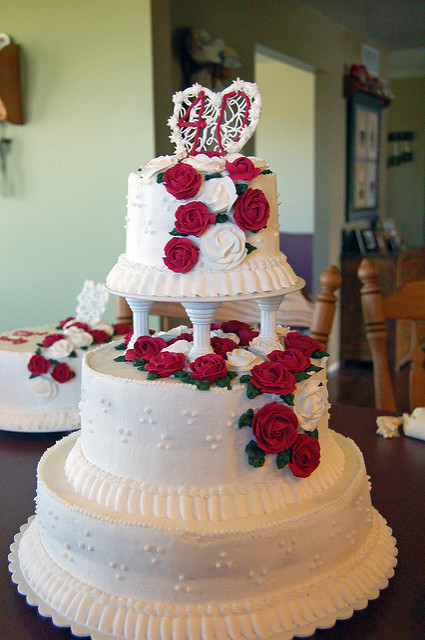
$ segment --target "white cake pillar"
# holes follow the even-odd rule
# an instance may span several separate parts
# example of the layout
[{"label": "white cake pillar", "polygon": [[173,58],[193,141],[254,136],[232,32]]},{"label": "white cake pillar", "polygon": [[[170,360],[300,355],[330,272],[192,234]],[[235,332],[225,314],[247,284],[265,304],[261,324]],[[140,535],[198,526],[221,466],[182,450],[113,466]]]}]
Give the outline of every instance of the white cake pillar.
[{"label": "white cake pillar", "polygon": [[199,356],[214,352],[211,346],[210,335],[210,326],[214,319],[217,310],[220,305],[220,302],[190,302],[186,303],[182,303],[193,325],[193,345],[189,355],[189,360],[193,361]]},{"label": "white cake pillar", "polygon": [[128,346],[132,348],[138,337],[150,334],[149,333],[149,311],[154,301],[128,297],[126,299],[129,306],[133,313],[133,336]]},{"label": "white cake pillar", "polygon": [[277,339],[276,327],[277,323],[277,311],[284,298],[284,294],[280,296],[276,296],[264,298],[260,298],[256,300],[261,313],[260,326],[260,337],[272,339]]}]

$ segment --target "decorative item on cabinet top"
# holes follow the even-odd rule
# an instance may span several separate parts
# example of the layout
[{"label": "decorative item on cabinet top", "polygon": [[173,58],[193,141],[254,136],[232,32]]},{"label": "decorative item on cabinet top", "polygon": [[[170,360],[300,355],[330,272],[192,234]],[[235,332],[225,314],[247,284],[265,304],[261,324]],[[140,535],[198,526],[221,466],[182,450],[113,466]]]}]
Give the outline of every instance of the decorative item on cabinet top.
[{"label": "decorative item on cabinet top", "polygon": [[8,121],[13,124],[23,124],[22,100],[20,70],[19,47],[8,34],[0,33],[0,122]]}]

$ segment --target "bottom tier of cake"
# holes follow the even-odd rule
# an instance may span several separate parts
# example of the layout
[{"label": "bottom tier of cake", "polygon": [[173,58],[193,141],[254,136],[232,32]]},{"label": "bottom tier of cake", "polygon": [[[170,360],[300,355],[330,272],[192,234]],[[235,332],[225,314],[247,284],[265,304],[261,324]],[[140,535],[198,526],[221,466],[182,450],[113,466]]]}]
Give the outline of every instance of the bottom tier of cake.
[{"label": "bottom tier of cake", "polygon": [[63,471],[66,458],[79,435],[73,434],[57,443],[42,459],[38,474],[37,515],[17,538],[12,548],[11,569],[21,592],[59,625],[70,625],[76,634],[131,640],[225,640],[270,638],[284,640],[313,633],[315,629],[332,626],[336,620],[350,617],[355,609],[361,609],[385,587],[396,563],[395,541],[384,520],[370,504],[369,486],[361,453],[351,440],[332,434],[345,456],[345,471],[335,484],[321,494],[281,511],[225,523],[174,522],[131,515],[94,504],[76,493],[66,479]]}]

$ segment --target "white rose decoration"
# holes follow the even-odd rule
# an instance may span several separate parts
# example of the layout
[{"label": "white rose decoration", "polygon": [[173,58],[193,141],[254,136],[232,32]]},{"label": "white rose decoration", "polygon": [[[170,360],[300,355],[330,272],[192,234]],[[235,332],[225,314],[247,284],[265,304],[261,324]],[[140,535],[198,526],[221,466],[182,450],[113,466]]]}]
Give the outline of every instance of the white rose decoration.
[{"label": "white rose decoration", "polygon": [[231,208],[237,198],[237,194],[235,186],[230,177],[226,176],[221,178],[214,178],[204,181],[198,197],[201,201],[205,203],[209,209],[217,213],[222,212],[228,212]]},{"label": "white rose decoration", "polygon": [[230,223],[222,223],[215,225],[210,225],[210,228],[205,231],[200,238],[200,256],[204,264],[214,270],[229,270],[240,264],[245,258],[247,254],[245,233],[241,229]]},{"label": "white rose decoration", "polygon": [[327,389],[316,380],[309,380],[300,384],[295,392],[294,405],[294,411],[298,418],[300,427],[306,431],[313,431],[317,426],[320,419],[329,406]]},{"label": "white rose decoration", "polygon": [[183,353],[187,357],[192,347],[192,343],[186,340],[178,340],[174,343],[162,349],[161,352],[168,352]]},{"label": "white rose decoration", "polygon": [[40,401],[47,401],[53,399],[57,395],[58,391],[58,386],[53,380],[47,379],[41,376],[38,376],[31,381],[32,391],[35,397]]},{"label": "white rose decoration", "polygon": [[160,156],[151,160],[145,165],[144,164],[140,173],[141,179],[145,182],[149,183],[155,179],[157,174],[164,171],[177,163],[178,159],[177,156],[172,156],[167,155],[163,156]]},{"label": "white rose decoration", "polygon": [[69,329],[65,329],[64,333],[69,340],[73,343],[75,347],[88,347],[93,343],[93,339],[92,335],[82,329],[78,327],[70,327]]},{"label": "white rose decoration", "polygon": [[227,364],[229,369],[240,372],[250,370],[254,366],[260,364],[264,361],[261,357],[245,349],[239,348],[227,353],[226,356]]},{"label": "white rose decoration", "polygon": [[70,339],[64,338],[53,343],[46,351],[46,357],[49,359],[59,359],[64,358],[70,355],[74,350],[74,344]]},{"label": "white rose decoration", "polygon": [[171,340],[179,336],[183,333],[193,333],[193,329],[185,325],[179,325],[179,326],[172,328],[168,331],[161,331],[155,332],[154,337],[160,337],[167,341]]},{"label": "white rose decoration", "polygon": [[92,326],[92,329],[96,330],[100,330],[106,332],[109,336],[113,335],[114,331],[114,330],[113,326],[105,321],[101,321]]},{"label": "white rose decoration", "polygon": [[234,333],[226,333],[222,330],[221,329],[217,329],[210,332],[210,336],[212,337],[227,338],[232,340],[237,344],[239,344],[240,340],[240,338]]},{"label": "white rose decoration", "polygon": [[224,161],[222,157],[216,156],[211,157],[206,154],[200,153],[194,156],[190,156],[184,159],[183,162],[190,165],[198,171],[208,173],[213,173],[222,170],[224,167]]},{"label": "white rose decoration", "polygon": [[265,357],[270,353],[275,350],[284,350],[282,344],[277,340],[270,338],[265,338],[260,336],[256,336],[252,341],[250,341],[248,349],[252,352],[258,355]]}]

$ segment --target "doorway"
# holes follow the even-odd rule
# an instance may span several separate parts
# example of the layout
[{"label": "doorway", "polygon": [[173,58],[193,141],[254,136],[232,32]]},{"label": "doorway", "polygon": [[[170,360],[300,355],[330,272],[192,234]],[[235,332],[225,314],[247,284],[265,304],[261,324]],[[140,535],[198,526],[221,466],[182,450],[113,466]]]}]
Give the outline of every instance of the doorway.
[{"label": "doorway", "polygon": [[308,292],[312,291],[313,240],[315,228],[315,211],[314,202],[315,184],[314,177],[315,155],[315,75],[313,69],[288,57],[257,44],[255,55],[255,78],[261,92],[263,105],[261,119],[255,134],[255,155],[270,161],[270,168],[276,173],[280,205],[279,210],[280,235],[281,249],[298,275],[305,279]]}]

